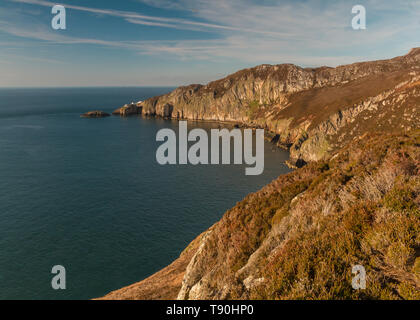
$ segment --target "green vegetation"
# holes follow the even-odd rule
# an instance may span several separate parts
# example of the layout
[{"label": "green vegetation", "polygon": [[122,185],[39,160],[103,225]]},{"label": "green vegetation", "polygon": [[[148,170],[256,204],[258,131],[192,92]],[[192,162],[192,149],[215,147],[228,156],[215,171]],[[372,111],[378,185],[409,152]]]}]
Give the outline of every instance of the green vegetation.
[{"label": "green vegetation", "polygon": [[248,106],[247,115],[251,120],[255,119],[260,105],[258,101],[256,100],[254,100],[250,102]]},{"label": "green vegetation", "polygon": [[[408,136],[382,135],[368,137],[363,141],[349,145],[332,160],[312,163],[287,175],[280,177],[257,193],[248,196],[225,214],[221,221],[213,226],[203,258],[203,274],[211,272],[209,285],[220,290],[228,284],[230,289],[228,298],[277,299],[419,299],[420,239],[420,148],[418,142],[420,135],[418,131]],[[365,290],[353,290],[352,285],[352,266],[357,264],[364,266],[367,273],[367,286]],[[264,281],[247,289],[241,284],[249,274]]]}]

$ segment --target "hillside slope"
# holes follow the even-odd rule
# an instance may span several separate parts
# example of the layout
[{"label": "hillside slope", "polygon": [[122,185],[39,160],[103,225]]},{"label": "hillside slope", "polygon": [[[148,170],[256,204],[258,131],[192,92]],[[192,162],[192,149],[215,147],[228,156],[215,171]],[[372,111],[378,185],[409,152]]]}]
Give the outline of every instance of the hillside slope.
[{"label": "hillside slope", "polygon": [[387,60],[357,63],[338,67],[304,68],[289,64],[277,65],[261,65],[254,68],[246,69],[205,85],[192,85],[178,88],[168,94],[151,98],[141,103],[142,114],[149,116],[158,116],[181,119],[229,121],[238,122],[246,126],[252,126],[266,128],[270,137],[280,144],[290,147],[292,160],[316,161],[324,159],[350,141],[371,130],[387,132],[399,131],[419,127],[420,111],[418,107],[420,100],[420,48],[414,48],[407,55]]},{"label": "hillside slope", "polygon": [[[305,69],[292,65],[264,65],[244,70],[204,86],[194,85],[179,88],[168,94],[146,100],[140,104],[144,115],[183,119],[229,121],[239,122],[244,125],[266,128],[274,142],[290,147],[292,160],[307,165],[287,175],[281,176],[258,192],[250,195],[226,212],[222,219],[194,240],[173,264],[141,282],[108,294],[105,299],[362,299],[420,299],[420,47],[403,56],[388,60],[360,63],[332,68]],[[362,264],[367,272],[367,290],[355,291],[351,287],[352,265]]]},{"label": "hillside slope", "polygon": [[[193,241],[174,263],[144,281],[108,294],[104,299],[314,299],[420,299],[420,130],[413,130],[408,134],[379,134],[367,135],[353,143],[349,143],[329,160],[313,162],[286,175],[281,176],[259,191],[249,195],[234,207],[226,212],[222,219]],[[357,291],[352,289],[352,266],[357,264],[364,266],[367,273],[367,289]]]}]

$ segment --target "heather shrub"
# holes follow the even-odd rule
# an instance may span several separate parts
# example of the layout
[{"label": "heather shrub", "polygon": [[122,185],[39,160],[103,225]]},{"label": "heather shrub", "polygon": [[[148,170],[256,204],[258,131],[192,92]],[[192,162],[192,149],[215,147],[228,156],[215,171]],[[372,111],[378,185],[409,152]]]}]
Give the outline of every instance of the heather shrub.
[{"label": "heather shrub", "polygon": [[[407,136],[372,136],[350,145],[335,156],[333,160],[311,163],[287,175],[280,177],[258,192],[248,196],[225,214],[221,221],[212,227],[212,232],[205,244],[201,273],[207,275],[206,284],[214,292],[227,292],[227,298],[278,299],[418,299],[420,287],[420,211],[420,179],[418,175],[420,159],[420,132]],[[367,276],[367,286],[365,290],[353,290],[351,267],[357,264],[364,266]],[[245,279],[258,279],[253,286],[245,285]]]}]

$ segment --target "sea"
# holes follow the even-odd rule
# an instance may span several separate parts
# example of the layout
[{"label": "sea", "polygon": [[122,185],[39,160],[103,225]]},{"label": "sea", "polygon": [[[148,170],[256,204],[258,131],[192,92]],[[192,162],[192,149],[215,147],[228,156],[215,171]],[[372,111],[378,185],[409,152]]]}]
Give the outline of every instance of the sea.
[{"label": "sea", "polygon": [[[280,175],[290,171],[284,164],[289,154],[265,141],[265,165],[263,174],[256,176],[245,176],[246,165],[159,165],[156,160],[156,151],[161,142],[156,142],[156,133],[163,128],[170,128],[177,132],[178,121],[133,116],[125,118],[117,116],[97,119],[80,118],[80,114],[92,110],[102,110],[109,113],[126,103],[142,100],[171,91],[172,87],[108,87],[100,88],[0,88],[0,299],[92,299],[144,279],[172,262],[194,238],[218,221],[225,212],[248,194],[256,191]],[[65,267],[65,289],[54,289],[52,283],[56,274],[52,273],[52,268],[57,265]],[[219,124],[202,122],[188,122],[188,129],[202,128],[208,131]]]}]

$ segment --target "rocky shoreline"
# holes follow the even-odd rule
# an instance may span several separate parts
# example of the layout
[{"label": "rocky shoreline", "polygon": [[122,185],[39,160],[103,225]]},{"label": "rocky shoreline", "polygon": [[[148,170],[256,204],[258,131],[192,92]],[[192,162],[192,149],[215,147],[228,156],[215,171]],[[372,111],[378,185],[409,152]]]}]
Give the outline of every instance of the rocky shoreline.
[{"label": "rocky shoreline", "polygon": [[291,64],[277,65],[263,65],[241,71],[206,85],[195,84],[178,88],[167,94],[128,104],[115,110],[112,114],[121,116],[140,115],[146,117],[160,117],[166,119],[198,121],[213,121],[232,124],[240,127],[265,129],[267,139],[290,152],[289,166],[301,167],[303,163],[328,159],[347,143],[361,139],[368,131],[387,132],[408,131],[419,127],[420,110],[414,106],[420,95],[418,88],[420,81],[420,48],[414,48],[407,55],[387,60],[364,62],[332,68],[302,68]]},{"label": "rocky shoreline", "polygon": [[[291,152],[287,165],[296,170],[280,177],[254,194],[249,195],[226,213],[221,220],[197,237],[172,264],[143,281],[107,294],[103,299],[419,299],[420,280],[419,234],[420,176],[420,47],[403,56],[387,60],[360,63],[332,68],[304,69],[293,65],[261,66],[240,71],[223,79],[204,85],[192,85],[176,89],[170,93],[116,110],[114,114],[125,116],[136,115],[169,119],[203,121],[221,121],[241,127],[262,128],[266,130],[266,139]],[[361,264],[374,272],[370,274],[371,285],[361,293],[351,289],[351,266],[355,264]],[[396,232],[407,235],[403,241],[392,235]]]}]

